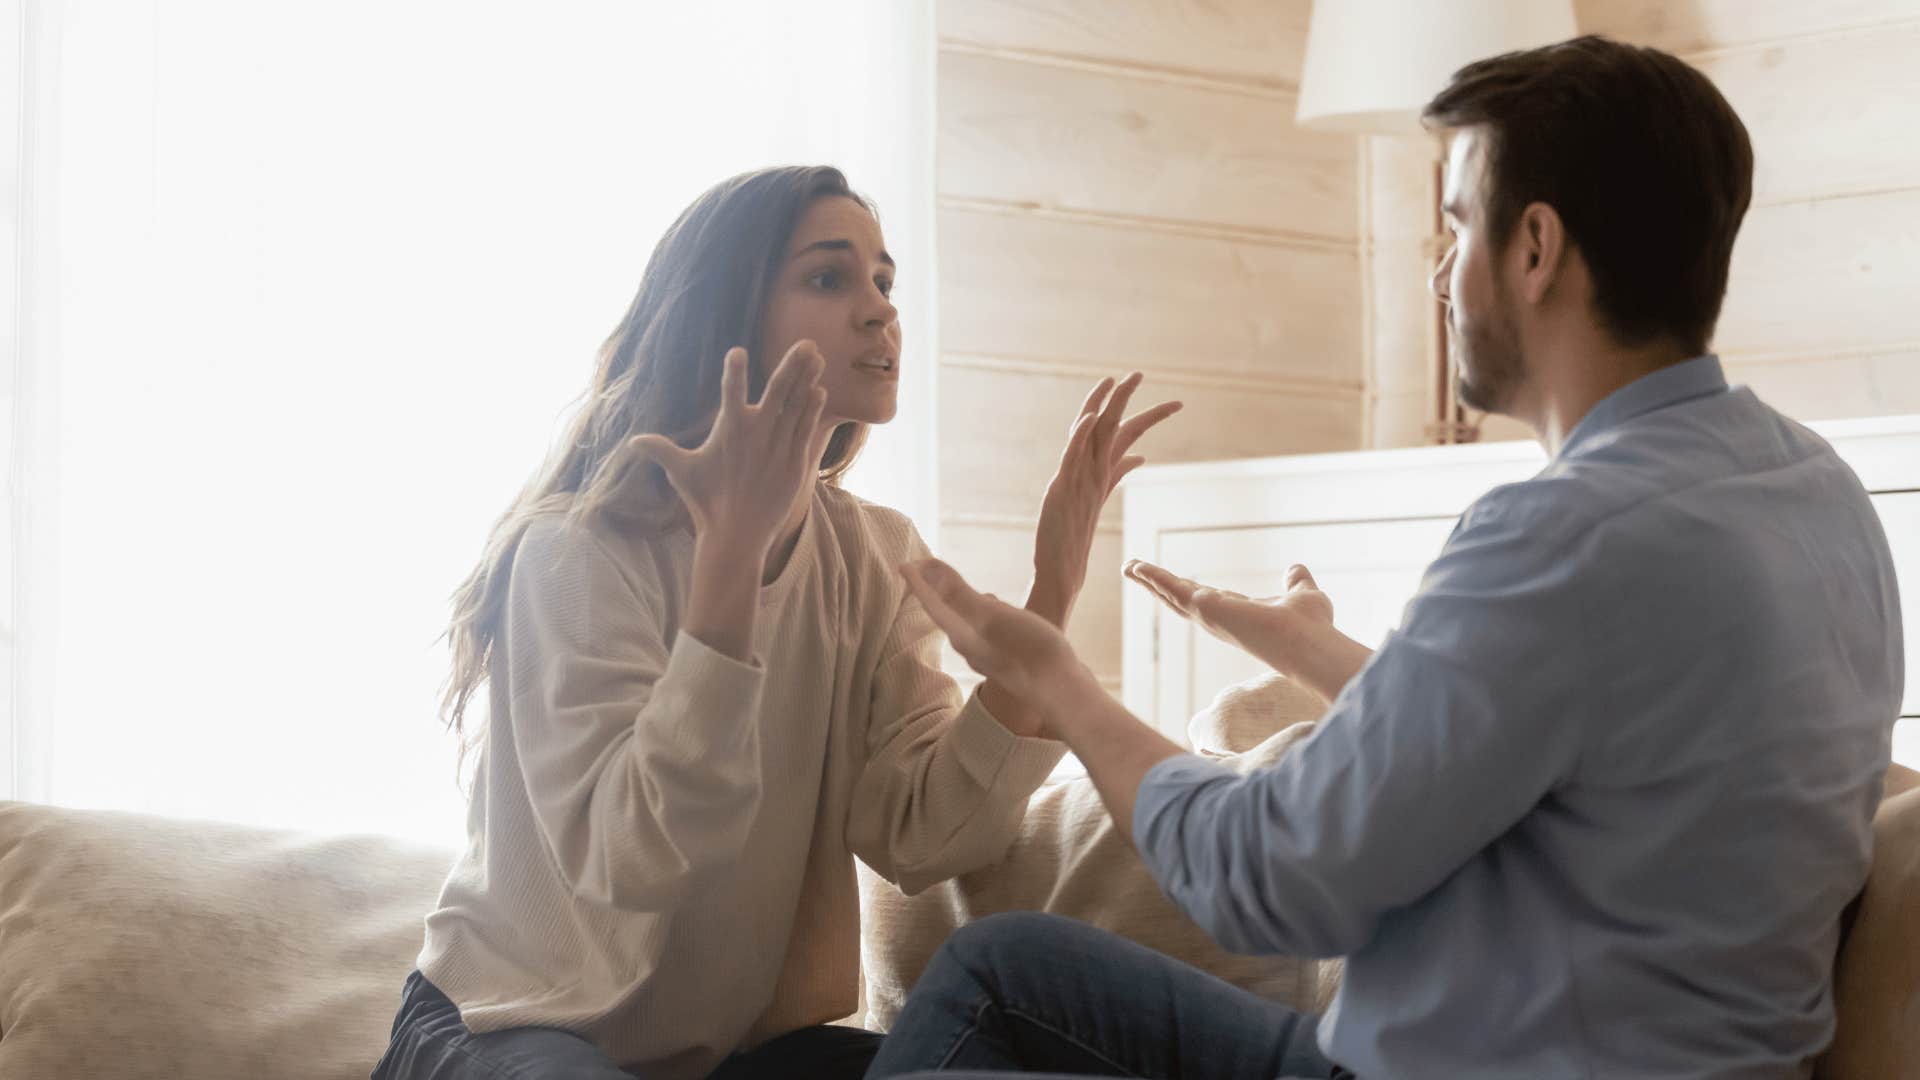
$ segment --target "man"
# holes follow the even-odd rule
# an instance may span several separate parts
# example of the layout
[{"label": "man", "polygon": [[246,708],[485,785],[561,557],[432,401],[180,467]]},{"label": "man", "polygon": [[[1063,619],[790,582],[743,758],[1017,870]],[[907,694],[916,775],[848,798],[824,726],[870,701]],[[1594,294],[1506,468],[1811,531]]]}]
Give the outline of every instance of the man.
[{"label": "man", "polygon": [[1448,137],[1445,215],[1455,243],[1433,278],[1449,317],[1463,400],[1528,422],[1551,455],[1536,479],[1492,491],[1467,510],[1394,632],[1375,654],[1333,629],[1329,599],[1296,567],[1284,596],[1259,601],[1205,588],[1143,563],[1128,574],[1183,614],[1333,701],[1317,732],[1273,768],[1243,778],[1182,752],[1109,699],[1052,626],[978,593],[937,562],[902,569],[969,663],[1031,702],[1078,755],[1168,895],[1227,947],[1348,958],[1341,991],[1325,1018],[1298,1015],[1090,928],[1029,913],[985,920],[956,934],[927,971],[868,1076],[947,1067],[1191,1077],[1801,1077],[1834,1032],[1830,984],[1842,910],[1862,887],[1904,674],[1896,587],[1886,540],[1860,482],[1824,441],[1727,382],[1708,346],[1750,189],[1752,154],[1743,124],[1708,80],[1670,55],[1590,37],[1469,65],[1428,105],[1426,120]]}]

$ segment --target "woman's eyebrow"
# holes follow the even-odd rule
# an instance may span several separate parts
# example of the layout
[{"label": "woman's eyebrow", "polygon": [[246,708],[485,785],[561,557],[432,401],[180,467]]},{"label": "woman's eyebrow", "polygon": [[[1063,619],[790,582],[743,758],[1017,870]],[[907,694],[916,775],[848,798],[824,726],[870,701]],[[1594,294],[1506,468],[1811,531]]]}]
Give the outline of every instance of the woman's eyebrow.
[{"label": "woman's eyebrow", "polygon": [[[850,241],[843,239],[829,239],[816,242],[795,252],[792,258],[796,259],[810,252],[817,250],[851,251],[853,246]],[[879,253],[879,259],[890,267],[895,267],[895,260],[884,250]]]}]

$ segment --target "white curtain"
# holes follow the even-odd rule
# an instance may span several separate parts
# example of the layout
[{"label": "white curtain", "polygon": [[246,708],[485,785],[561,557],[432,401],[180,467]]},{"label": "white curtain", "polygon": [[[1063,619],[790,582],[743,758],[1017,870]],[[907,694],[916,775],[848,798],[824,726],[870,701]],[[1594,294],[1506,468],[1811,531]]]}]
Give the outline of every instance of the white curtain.
[{"label": "white curtain", "polygon": [[[20,300],[11,372],[8,796],[323,830],[369,830],[452,843],[462,830],[450,739],[436,720],[447,596],[476,559],[488,527],[539,462],[633,290],[655,238],[692,196],[731,173],[772,163],[834,162],[879,203],[899,278],[913,374],[932,373],[932,0],[515,3],[352,0],[297,5],[236,0],[6,0],[20,66],[11,215]],[[908,376],[899,420],[872,443],[855,489],[908,511],[930,532],[935,519],[932,378]]]}]

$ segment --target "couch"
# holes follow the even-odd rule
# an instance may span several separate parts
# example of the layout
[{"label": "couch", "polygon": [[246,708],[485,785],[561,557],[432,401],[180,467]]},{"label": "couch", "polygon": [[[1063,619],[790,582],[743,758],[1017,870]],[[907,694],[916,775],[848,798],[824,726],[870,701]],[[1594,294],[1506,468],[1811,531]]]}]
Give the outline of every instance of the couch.
[{"label": "couch", "polygon": [[[454,852],[371,837],[317,836],[133,814],[0,802],[0,1080],[187,1078],[198,1080],[361,1080],[384,1049],[401,986],[420,944],[422,916],[434,899]],[[1130,935],[1266,995],[1303,1005],[1323,997],[1338,966],[1225,955],[1164,901],[1125,851],[1081,777],[1044,788],[1001,873],[975,874],[908,898],[869,891],[865,957],[873,1021],[884,1022],[947,927],[1010,906],[1062,911]],[[1876,824],[1876,854],[1871,879],[1851,920],[1836,976],[1840,1033],[1815,1074],[1827,1080],[1920,1080],[1920,788],[1883,802]],[[1294,722],[1310,700],[1275,682],[1256,694],[1233,690],[1194,722],[1195,747],[1256,764],[1258,756],[1280,753],[1308,729]]]}]

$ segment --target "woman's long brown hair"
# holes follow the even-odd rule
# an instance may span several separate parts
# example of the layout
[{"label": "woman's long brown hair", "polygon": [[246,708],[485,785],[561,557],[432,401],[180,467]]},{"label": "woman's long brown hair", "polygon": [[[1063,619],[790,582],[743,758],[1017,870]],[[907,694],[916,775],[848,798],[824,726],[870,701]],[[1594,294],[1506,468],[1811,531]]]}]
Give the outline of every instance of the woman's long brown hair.
[{"label": "woman's long brown hair", "polygon": [[[749,351],[749,392],[756,399],[777,359],[765,356],[761,332],[768,298],[782,269],[791,233],[808,207],[821,197],[848,197],[867,205],[833,166],[771,168],[736,176],[706,191],[685,210],[656,245],[630,307],[600,350],[595,376],[566,438],[492,528],[480,561],[454,594],[448,637],[453,662],[442,705],[444,721],[461,741],[460,763],[485,737],[463,723],[472,697],[488,679],[516,550],[533,517],[557,511],[578,519],[611,513],[662,530],[684,522],[684,514],[655,466],[639,477],[627,441],[640,434],[660,433],[689,448],[703,441],[717,412],[724,353],[743,344]],[[865,425],[847,422],[834,431],[819,467],[821,478],[834,483],[852,463],[867,434]]]}]

